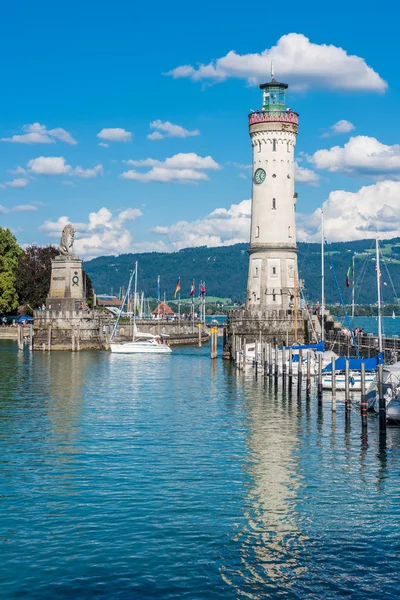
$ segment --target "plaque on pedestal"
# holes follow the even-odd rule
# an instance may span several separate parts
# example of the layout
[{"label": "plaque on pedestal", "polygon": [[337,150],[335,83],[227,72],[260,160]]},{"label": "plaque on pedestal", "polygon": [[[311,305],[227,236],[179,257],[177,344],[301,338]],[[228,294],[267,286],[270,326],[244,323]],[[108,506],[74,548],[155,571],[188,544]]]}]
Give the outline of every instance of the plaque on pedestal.
[{"label": "plaque on pedestal", "polygon": [[60,243],[60,255],[51,261],[52,265],[50,289],[49,294],[46,300],[46,306],[48,309],[62,311],[66,310],[70,311],[79,310],[86,300],[84,290],[83,282],[82,263],[83,261],[72,253],[72,249],[74,238],[74,230],[71,225],[67,225],[63,231]]}]

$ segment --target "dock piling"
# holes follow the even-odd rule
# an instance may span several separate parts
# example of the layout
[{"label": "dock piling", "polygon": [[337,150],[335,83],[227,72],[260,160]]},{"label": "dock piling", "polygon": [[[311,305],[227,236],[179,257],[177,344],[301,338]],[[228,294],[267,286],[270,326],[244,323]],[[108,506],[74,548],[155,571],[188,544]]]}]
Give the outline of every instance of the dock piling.
[{"label": "dock piling", "polygon": [[297,377],[297,396],[299,397],[301,396],[302,378],[303,358],[302,350],[299,350],[298,374]]},{"label": "dock piling", "polygon": [[379,430],[380,434],[386,434],[387,421],[386,414],[386,400],[384,396],[383,381],[383,365],[379,363],[378,368],[378,381],[379,403]]},{"label": "dock piling", "polygon": [[289,391],[293,390],[292,389],[293,377],[293,352],[292,348],[289,348],[289,382],[288,380],[289,387]]},{"label": "dock piling", "polygon": [[350,394],[349,367],[349,361],[347,358],[345,361],[345,411],[346,417],[348,417],[350,413]]},{"label": "dock piling", "polygon": [[368,409],[366,392],[365,375],[365,363],[362,362],[361,365],[361,414],[362,428],[364,431],[367,427],[367,411]]},{"label": "dock piling", "polygon": [[334,356],[332,359],[332,373],[331,377],[332,389],[332,412],[336,412],[336,360]]},{"label": "dock piling", "polygon": [[317,391],[318,405],[322,405],[323,392],[322,373],[322,354],[318,354],[318,378]]},{"label": "dock piling", "polygon": [[306,374],[306,397],[308,398],[310,397],[311,389],[311,367],[310,356],[311,355],[307,354]]}]

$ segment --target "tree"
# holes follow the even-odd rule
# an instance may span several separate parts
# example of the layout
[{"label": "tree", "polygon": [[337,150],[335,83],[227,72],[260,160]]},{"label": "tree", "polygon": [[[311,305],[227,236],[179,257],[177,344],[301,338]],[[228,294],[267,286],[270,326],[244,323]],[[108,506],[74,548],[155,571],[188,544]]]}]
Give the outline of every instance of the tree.
[{"label": "tree", "polygon": [[34,244],[27,247],[20,257],[18,266],[17,279],[17,289],[20,303],[25,305],[32,310],[36,309],[44,303],[49,292],[51,279],[51,260],[55,258],[59,253],[58,249],[51,245],[43,247]]},{"label": "tree", "polygon": [[18,306],[18,295],[16,289],[16,276],[18,267],[18,263],[22,250],[18,244],[15,237],[10,230],[0,227],[0,313],[14,311]]}]

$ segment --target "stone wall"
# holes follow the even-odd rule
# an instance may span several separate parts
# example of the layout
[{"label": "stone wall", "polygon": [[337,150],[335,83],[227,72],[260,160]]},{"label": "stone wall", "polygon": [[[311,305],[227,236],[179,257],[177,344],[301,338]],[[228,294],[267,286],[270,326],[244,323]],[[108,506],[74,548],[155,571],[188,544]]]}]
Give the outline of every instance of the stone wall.
[{"label": "stone wall", "polygon": [[91,311],[68,311],[45,310],[41,311],[35,311],[34,315],[35,319],[34,326],[34,350],[70,350],[77,351],[87,349],[105,349],[107,346],[107,339],[103,332],[102,319]]},{"label": "stone wall", "polygon": [[[94,349],[108,349],[110,337],[113,331],[114,321],[108,314],[100,311],[73,311],[44,310],[35,312],[34,335],[34,350],[68,350],[76,351]],[[198,342],[199,334],[198,322],[183,322],[160,320],[137,320],[137,330],[147,333],[169,335],[171,345],[182,344],[194,344]],[[122,320],[117,330],[115,341],[127,341],[133,338],[133,324]],[[200,330],[202,343],[207,342],[209,337],[208,329],[202,326]]]},{"label": "stone wall", "polygon": [[302,311],[297,311],[297,339],[295,339],[295,330],[294,311],[282,310],[261,311],[235,310],[229,313],[227,325],[227,335],[223,353],[223,357],[229,359],[235,359],[236,353],[245,340],[248,343],[259,341],[276,345],[288,345],[298,342],[304,342],[308,336],[307,320]]}]

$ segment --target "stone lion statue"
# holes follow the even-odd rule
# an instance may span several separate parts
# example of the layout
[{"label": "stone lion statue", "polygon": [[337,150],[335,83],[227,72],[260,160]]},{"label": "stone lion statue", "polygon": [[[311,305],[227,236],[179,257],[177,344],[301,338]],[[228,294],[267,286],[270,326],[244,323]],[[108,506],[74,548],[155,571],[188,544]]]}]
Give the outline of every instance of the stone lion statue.
[{"label": "stone lion statue", "polygon": [[73,246],[74,241],[75,231],[71,224],[67,224],[63,229],[59,247],[60,254],[64,255],[68,255],[72,254],[71,250]]}]

